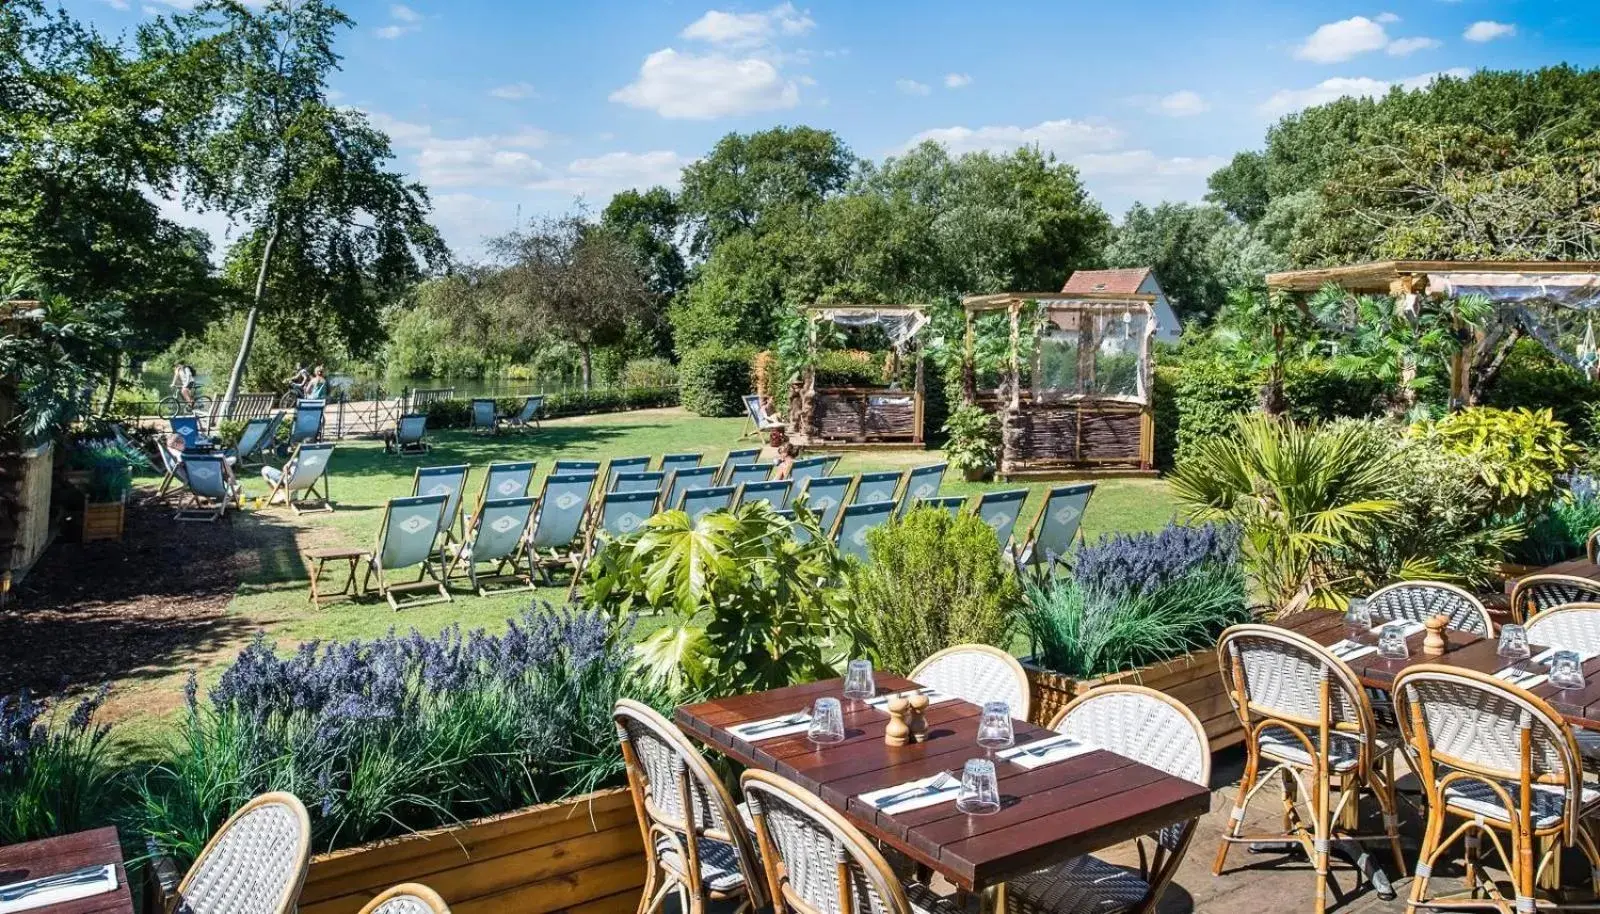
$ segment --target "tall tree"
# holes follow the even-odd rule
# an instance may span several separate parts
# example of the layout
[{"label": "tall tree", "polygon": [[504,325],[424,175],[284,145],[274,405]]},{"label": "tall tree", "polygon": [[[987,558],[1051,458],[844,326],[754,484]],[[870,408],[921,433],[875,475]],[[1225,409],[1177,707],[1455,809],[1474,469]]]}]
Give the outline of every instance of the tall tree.
[{"label": "tall tree", "polygon": [[768,217],[805,216],[824,200],[843,189],[851,173],[855,157],[834,132],[804,126],[791,128],[781,127],[749,134],[729,134],[721,139],[707,156],[684,169],[680,204],[689,228],[691,253],[703,258],[725,239],[740,233],[764,230]]},{"label": "tall tree", "polygon": [[1163,203],[1153,208],[1136,203],[1128,212],[1106,252],[1107,262],[1114,267],[1152,267],[1182,320],[1207,319],[1221,308],[1235,279],[1224,272],[1235,252],[1229,249],[1245,243],[1245,237],[1226,212],[1216,206],[1179,203]]},{"label": "tall tree", "polygon": [[442,266],[447,255],[437,233],[427,222],[430,206],[425,189],[386,168],[393,155],[387,136],[373,127],[362,112],[331,106],[327,96],[328,78],[340,67],[334,39],[353,22],[328,0],[272,0],[256,10],[236,0],[203,0],[192,12],[158,20],[141,30],[140,40],[150,54],[202,75],[195,90],[209,92],[214,112],[188,161],[191,198],[243,224],[246,230],[233,255],[254,267],[250,309],[223,401],[225,410],[238,392],[259,320],[268,313],[287,326],[301,314],[331,325],[357,355],[377,341],[377,312],[419,278],[424,266]]}]

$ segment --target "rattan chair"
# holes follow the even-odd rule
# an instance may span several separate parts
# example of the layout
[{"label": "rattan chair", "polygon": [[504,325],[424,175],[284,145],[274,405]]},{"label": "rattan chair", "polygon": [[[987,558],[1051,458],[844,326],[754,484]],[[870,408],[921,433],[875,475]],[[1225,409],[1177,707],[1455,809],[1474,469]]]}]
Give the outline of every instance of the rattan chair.
[{"label": "rattan chair", "polygon": [[451,914],[449,907],[435,891],[424,885],[416,883],[404,883],[386,890],[362,908],[359,914]]},{"label": "rattan chair", "polygon": [[[1400,876],[1406,871],[1399,840],[1392,746],[1380,740],[1368,698],[1350,668],[1317,643],[1294,632],[1270,626],[1250,624],[1228,628],[1219,642],[1219,665],[1232,702],[1246,732],[1247,758],[1235,805],[1218,851],[1213,872],[1222,874],[1229,848],[1236,843],[1296,841],[1314,864],[1316,883],[1314,912],[1322,914],[1326,906],[1330,845],[1335,838],[1355,842],[1387,840]],[[1244,818],[1252,797],[1276,775],[1281,779],[1284,793],[1282,833],[1243,834]],[[1374,796],[1383,814],[1383,834],[1357,834],[1338,827],[1341,820],[1356,818],[1364,788]],[[1300,804],[1308,808],[1309,822],[1300,816]]]},{"label": "rattan chair", "polygon": [[[1600,603],[1573,603],[1538,614],[1528,622],[1526,629],[1529,643],[1582,653],[1600,655]],[[1572,730],[1584,769],[1592,773],[1600,774],[1600,731],[1574,726]]]},{"label": "rattan chair", "polygon": [[1569,604],[1583,602],[1600,602],[1600,582],[1577,576],[1558,574],[1534,574],[1517,579],[1510,598],[1512,616],[1519,622],[1526,622],[1539,613]]},{"label": "rattan chair", "polygon": [[710,901],[732,901],[736,911],[759,908],[764,903],[754,848],[732,797],[701,755],[671,723],[645,704],[623,699],[616,703],[614,715],[634,803],[644,835],[647,877],[638,914],[659,911],[669,893],[677,891],[684,914],[702,914]]},{"label": "rattan chair", "polygon": [[776,914],[960,914],[958,907],[937,895],[920,882],[901,884],[882,855],[858,829],[817,797],[778,775],[751,768],[741,777],[741,785],[753,822],[766,878],[767,891]]},{"label": "rattan chair", "polygon": [[1015,657],[994,647],[980,644],[964,644],[943,649],[925,659],[909,674],[909,678],[923,686],[929,687],[978,705],[993,701],[1003,701],[1008,704],[1013,718],[1028,720],[1030,707],[1030,688],[1026,673]]},{"label": "rattan chair", "polygon": [[1600,527],[1597,527],[1587,535],[1585,544],[1587,560],[1592,564],[1597,563],[1597,550],[1600,550]]},{"label": "rattan chair", "polygon": [[178,886],[174,910],[182,914],[288,914],[295,911],[309,863],[310,820],[302,803],[292,794],[275,792],[256,796],[230,817],[209,841]]},{"label": "rattan chair", "polygon": [[[1210,745],[1202,723],[1189,709],[1171,697],[1140,685],[1113,685],[1093,689],[1071,702],[1052,722],[1052,729],[1083,739],[1109,751],[1195,783],[1209,786],[1211,763]],[[1153,911],[1186,854],[1198,822],[1196,818],[1140,839],[1138,870],[1114,866],[1088,854],[1007,882],[1005,896],[1009,914],[1146,914]]]},{"label": "rattan chair", "polygon": [[1488,609],[1472,594],[1457,586],[1438,581],[1402,581],[1382,587],[1367,598],[1366,605],[1375,621],[1406,621],[1425,622],[1439,615],[1447,617],[1447,628],[1488,638],[1495,632]]},{"label": "rattan chair", "polygon": [[[1565,847],[1578,846],[1590,862],[1595,890],[1600,892],[1600,854],[1585,818],[1595,811],[1600,792],[1583,787],[1573,738],[1562,719],[1548,704],[1525,690],[1477,672],[1456,667],[1424,664],[1404,669],[1394,680],[1394,695],[1406,749],[1427,797],[1428,816],[1411,891],[1410,907],[1497,909],[1506,912],[1532,912],[1538,908],[1535,892],[1540,874]],[[1440,859],[1463,837],[1468,895],[1436,899],[1429,894],[1431,876]],[[1479,855],[1487,843],[1510,878],[1516,898],[1507,900],[1493,879],[1484,879]]]}]

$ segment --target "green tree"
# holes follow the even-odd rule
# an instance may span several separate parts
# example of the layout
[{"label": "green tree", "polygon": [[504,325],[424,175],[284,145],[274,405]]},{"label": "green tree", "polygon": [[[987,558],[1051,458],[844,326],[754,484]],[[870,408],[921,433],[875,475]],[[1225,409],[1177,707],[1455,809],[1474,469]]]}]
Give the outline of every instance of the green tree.
[{"label": "green tree", "polygon": [[804,216],[845,187],[855,160],[847,146],[833,132],[803,126],[774,128],[749,134],[728,133],[707,156],[684,169],[679,201],[688,229],[691,252],[703,258],[720,244],[739,233],[767,231],[772,217]]},{"label": "green tree", "polygon": [[676,197],[665,187],[656,186],[644,191],[626,190],[615,195],[601,214],[599,227],[614,234],[630,252],[641,268],[654,299],[652,308],[631,328],[624,348],[630,352],[647,350],[666,357],[672,350],[671,326],[665,310],[687,283],[688,269],[681,245],[684,232],[681,211]]},{"label": "green tree", "polygon": [[1252,224],[1262,217],[1270,200],[1265,157],[1260,152],[1245,151],[1236,154],[1228,165],[1213,173],[1208,179],[1208,192],[1205,199],[1220,206],[1237,219]]},{"label": "green tree", "polygon": [[1223,272],[1237,255],[1233,249],[1247,243],[1247,237],[1220,206],[1165,202],[1151,209],[1137,202],[1128,212],[1106,250],[1106,261],[1113,267],[1152,267],[1182,320],[1207,319],[1222,307],[1230,287],[1244,278]]}]

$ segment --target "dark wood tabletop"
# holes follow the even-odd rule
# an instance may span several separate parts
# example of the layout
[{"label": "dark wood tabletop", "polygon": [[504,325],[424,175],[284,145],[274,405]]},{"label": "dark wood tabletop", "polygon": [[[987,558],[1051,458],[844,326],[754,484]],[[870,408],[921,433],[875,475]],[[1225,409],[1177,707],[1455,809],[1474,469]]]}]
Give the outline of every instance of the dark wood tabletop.
[{"label": "dark wood tabletop", "polygon": [[[1536,569],[1521,577],[1550,574],[1580,577],[1600,582],[1600,565],[1591,562],[1584,556]],[[1504,584],[1505,593],[1509,595],[1514,589],[1519,577],[1514,577],[1506,580]]]},{"label": "dark wood tabletop", "polygon": [[[860,794],[947,771],[957,775],[967,760],[988,754],[975,743],[980,708],[960,700],[929,706],[927,742],[892,748],[882,740],[889,716],[860,702],[843,701],[846,735],[844,742],[818,747],[802,734],[749,742],[733,737],[728,727],[809,709],[816,697],[842,694],[842,680],[835,679],[750,695],[736,696],[677,708],[676,721],[691,736],[747,766],[774,772],[815,793],[868,834],[940,873],[961,889],[976,891],[1045,865],[1104,848],[1208,811],[1209,789],[1103,750],[1029,770],[996,758],[1002,804],[1000,812],[977,817],[959,812],[951,802],[891,815],[877,811],[860,799]],[[1052,736],[1052,731],[1015,721],[1017,745]],[[880,695],[917,687],[915,682],[879,673],[877,680]]]},{"label": "dark wood tabletop", "polygon": [[[1410,658],[1394,661],[1372,653],[1347,662],[1363,685],[1388,691],[1399,672],[1409,666],[1422,663],[1446,664],[1491,674],[1511,664],[1497,655],[1498,640],[1451,631],[1448,635],[1445,655],[1436,657],[1424,655],[1421,648],[1425,634],[1419,633],[1408,639]],[[1592,729],[1600,728],[1600,656],[1584,664],[1585,685],[1583,689],[1563,690],[1546,682],[1528,690],[1547,702],[1571,724]],[[1277,623],[1281,627],[1298,632],[1325,646],[1333,644],[1349,636],[1350,632],[1340,613],[1308,611],[1295,614]],[[1533,654],[1537,654],[1548,646],[1530,645]]]},{"label": "dark wood tabletop", "polygon": [[116,864],[118,884],[116,890],[76,900],[32,909],[40,914],[131,914],[134,910],[117,831],[113,826],[54,838],[0,847],[0,886],[63,873],[94,864]]}]

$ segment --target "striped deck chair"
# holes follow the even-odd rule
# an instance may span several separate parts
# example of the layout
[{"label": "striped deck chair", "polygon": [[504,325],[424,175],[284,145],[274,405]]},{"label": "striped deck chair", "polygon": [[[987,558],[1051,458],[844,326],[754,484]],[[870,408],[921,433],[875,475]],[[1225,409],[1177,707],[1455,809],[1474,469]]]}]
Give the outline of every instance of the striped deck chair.
[{"label": "striped deck chair", "polygon": [[472,524],[482,505],[488,500],[520,497],[528,493],[535,467],[535,461],[517,461],[513,462],[491,462],[484,477],[481,489],[472,511],[463,517],[463,531]]},{"label": "striped deck chair", "polygon": [[202,436],[198,417],[191,415],[169,417],[170,430],[184,439],[186,450],[207,447],[211,445],[210,441]]},{"label": "striped deck chair", "polygon": [[910,509],[914,501],[937,497],[948,464],[940,463],[916,467],[907,472],[904,488],[898,499],[900,516]]},{"label": "striped deck chair", "polygon": [[787,507],[794,484],[788,480],[746,482],[739,486],[735,501],[736,507],[761,501],[774,509],[781,509]]},{"label": "striped deck chair", "polygon": [[711,466],[699,466],[677,469],[669,473],[664,486],[665,492],[664,507],[671,508],[678,505],[684,492],[694,489],[708,488],[714,484],[717,467]]},{"label": "striped deck chair", "polygon": [[849,504],[872,504],[884,502],[894,505],[903,473],[896,471],[886,471],[860,474]]},{"label": "striped deck chair", "polygon": [[716,487],[689,489],[682,494],[677,508],[686,513],[693,524],[697,524],[707,515],[714,512],[731,508],[736,490],[735,486],[720,486]]},{"label": "striped deck chair", "polygon": [[848,476],[825,476],[805,480],[796,491],[792,501],[799,502],[803,500],[808,510],[816,516],[820,529],[831,532],[855,478]]},{"label": "striped deck chair", "polygon": [[981,518],[995,533],[1003,552],[1007,555],[1014,555],[1012,548],[1012,536],[1029,491],[1025,489],[985,492],[979,499],[974,509],[974,514]]},{"label": "striped deck chair", "polygon": [[891,500],[871,503],[860,503],[846,506],[840,514],[833,533],[833,540],[842,555],[852,556],[863,562],[869,561],[867,535],[870,530],[893,519],[895,506]]},{"label": "striped deck chair", "polygon": [[281,411],[277,411],[266,417],[249,420],[242,432],[234,451],[239,468],[262,465],[268,452],[275,441],[277,431],[281,424],[285,414]]},{"label": "striped deck chair", "polygon": [[791,464],[788,476],[797,486],[809,479],[822,477],[827,475],[828,464],[832,458],[825,456],[816,456],[796,460]]},{"label": "striped deck chair", "polygon": [[597,523],[592,526],[570,584],[568,594],[569,600],[575,595],[582,576],[588,563],[608,541],[630,534],[641,527],[654,513],[661,494],[659,490],[625,492],[615,491],[604,493],[600,503]]},{"label": "striped deck chair", "polygon": [[473,398],[470,402],[471,417],[470,428],[474,433],[494,435],[498,433],[499,418],[496,401],[492,398]]},{"label": "striped deck chair", "polygon": [[759,459],[760,448],[730,451],[720,465],[715,478],[716,485],[727,485],[734,467],[754,463]]},{"label": "striped deck chair", "polygon": [[[433,564],[438,536],[448,499],[443,493],[389,498],[379,529],[377,543],[363,582],[363,590],[376,578],[379,592],[394,610],[451,601],[451,596]],[[413,567],[420,568],[415,582],[392,583],[389,574]],[[424,596],[401,604],[394,595],[414,591],[433,591],[437,596]]]},{"label": "striped deck chair", "polygon": [[918,498],[912,500],[911,508],[928,508],[947,511],[952,517],[959,515],[966,505],[968,500],[966,496],[932,496],[934,497]]},{"label": "striped deck chair", "polygon": [[553,473],[544,480],[529,541],[530,561],[548,585],[550,567],[572,568],[576,566],[575,545],[578,541],[588,515],[591,497],[598,477],[594,471],[570,473]]},{"label": "striped deck chair", "polygon": [[767,413],[759,395],[749,394],[742,397],[746,413],[747,422],[739,437],[743,438],[754,436],[759,437],[775,428],[784,428],[783,423]]},{"label": "striped deck chair", "polygon": [[412,496],[444,495],[447,501],[439,517],[439,532],[443,538],[439,545],[442,565],[444,558],[444,550],[448,544],[459,541],[455,531],[459,517],[466,479],[470,469],[470,465],[452,465],[433,467],[419,467],[415,470]]},{"label": "striped deck chair", "polygon": [[551,475],[563,475],[575,473],[586,473],[598,476],[602,464],[598,461],[562,459],[557,459],[554,464],[551,471]]},{"label": "striped deck chair", "polygon": [[289,442],[290,446],[319,440],[324,424],[326,400],[317,399],[299,399],[296,404],[293,422],[290,429]]},{"label": "striped deck chair", "polygon": [[[517,495],[483,500],[466,528],[462,541],[451,550],[451,560],[444,573],[446,581],[464,574],[473,590],[481,596],[488,596],[484,584],[511,581],[520,582],[533,589],[532,566],[528,557],[529,543],[527,533],[537,499],[533,496]],[[488,574],[480,573],[479,565],[491,565]]]},{"label": "striped deck chair", "polygon": [[510,413],[502,415],[497,418],[497,423],[514,427],[521,430],[538,429],[544,398],[543,394],[527,396],[521,408],[515,413]]},{"label": "striped deck chair", "polygon": [[409,413],[399,416],[391,439],[385,441],[386,452],[403,455],[428,453],[430,446],[424,441],[427,429],[427,415],[422,413]]},{"label": "striped deck chair", "polygon": [[1036,566],[1043,563],[1048,571],[1066,554],[1080,534],[1082,519],[1095,488],[1093,482],[1056,487],[1048,491],[1045,500],[1028,531],[1017,554],[1018,566]]},{"label": "striped deck chair", "polygon": [[662,457],[659,468],[663,472],[669,474],[677,470],[695,468],[699,467],[703,458],[703,454],[695,453],[681,453],[677,454],[667,454]]},{"label": "striped deck chair", "polygon": [[[281,472],[265,466],[261,472],[272,486],[267,505],[273,504],[281,493],[291,510],[297,515],[311,511],[333,511],[329,492],[327,470],[335,444],[329,443],[304,443],[297,445]],[[320,507],[303,508],[302,505],[318,495],[317,484],[321,484]]]},{"label": "striped deck chair", "polygon": [[225,515],[230,503],[237,504],[238,490],[227,485],[226,458],[220,454],[194,454],[185,456],[182,463],[188,485],[181,495],[174,519],[181,521],[195,521],[214,522]]},{"label": "striped deck chair", "polygon": [[622,473],[642,472],[647,470],[652,458],[648,456],[639,456],[635,457],[614,458],[607,464],[604,478],[603,493],[612,491],[617,476]]},{"label": "striped deck chair", "polygon": [[658,471],[623,472],[616,474],[613,478],[610,491],[617,492],[661,491],[665,484],[665,473]]},{"label": "striped deck chair", "polygon": [[757,463],[753,462],[734,466],[724,484],[736,486],[754,482],[763,482],[770,479],[775,467],[773,463]]}]

